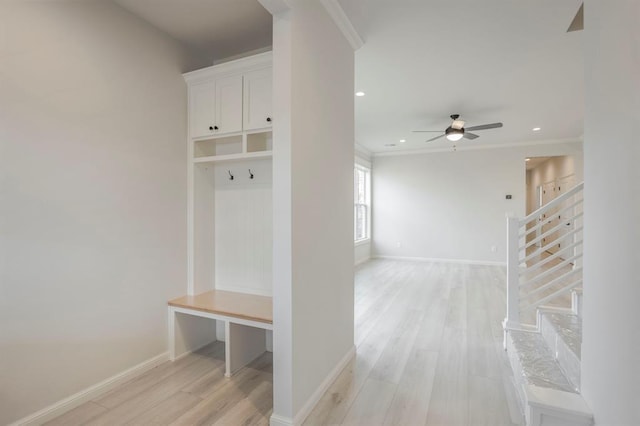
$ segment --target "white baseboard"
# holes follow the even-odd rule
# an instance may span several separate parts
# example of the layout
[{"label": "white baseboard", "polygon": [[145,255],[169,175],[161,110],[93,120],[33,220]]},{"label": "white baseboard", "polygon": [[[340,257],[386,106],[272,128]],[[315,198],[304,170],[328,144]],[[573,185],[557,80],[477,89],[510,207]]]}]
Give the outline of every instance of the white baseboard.
[{"label": "white baseboard", "polygon": [[356,356],[356,347],[353,345],[320,385],[298,412],[295,416],[293,424],[297,426],[302,424],[311,412],[320,399],[337,378],[338,376],[349,362]]},{"label": "white baseboard", "polygon": [[371,257],[377,259],[402,260],[412,261],[431,262],[451,263],[462,264],[476,265],[491,266],[506,266],[506,262],[490,261],[471,260],[465,259],[457,259],[435,258],[415,257],[393,256],[380,255],[376,255]]},{"label": "white baseboard", "polygon": [[189,350],[187,350],[179,355],[177,355],[173,361],[174,362],[175,362],[193,353],[198,351],[203,348],[219,340],[220,339],[216,339],[214,340],[207,340],[207,342],[198,344],[193,348]]},{"label": "white baseboard", "polygon": [[270,418],[270,426],[293,426],[293,421],[291,418],[275,415],[277,414],[272,414]]},{"label": "white baseboard", "polygon": [[371,258],[369,257],[367,257],[365,258],[355,262],[354,265],[355,266],[361,265],[362,264],[370,260]]},{"label": "white baseboard", "polygon": [[55,418],[79,406],[84,403],[96,398],[117,386],[126,382],[138,376],[168,360],[168,352],[165,352],[102,381],[79,392],[40,410],[9,425],[10,426],[39,425]]},{"label": "white baseboard", "polygon": [[272,291],[265,289],[255,289],[251,288],[251,289],[243,287],[229,286],[216,285],[215,288],[217,290],[233,292],[248,294],[252,294],[261,296],[272,297]]},{"label": "white baseboard", "polygon": [[270,421],[270,426],[300,426],[306,419],[320,399],[353,357],[356,355],[356,348],[354,344],[341,360],[336,365],[298,412],[293,419],[275,414],[272,414]]}]

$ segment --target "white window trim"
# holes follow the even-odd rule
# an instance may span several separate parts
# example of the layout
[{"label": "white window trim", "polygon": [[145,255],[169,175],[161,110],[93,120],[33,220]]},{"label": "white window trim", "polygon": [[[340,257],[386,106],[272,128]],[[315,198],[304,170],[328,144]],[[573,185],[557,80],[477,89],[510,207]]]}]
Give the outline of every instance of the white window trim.
[{"label": "white window trim", "polygon": [[370,236],[366,238],[355,241],[354,242],[354,246],[356,247],[361,246],[366,244],[370,244],[371,240]]},{"label": "white window trim", "polygon": [[[367,210],[367,224],[366,237],[354,241],[354,246],[358,246],[370,243],[371,241],[371,200],[371,168],[357,162],[356,162],[354,166],[354,170],[359,169],[367,173],[366,187],[367,200],[366,204]],[[354,228],[355,226],[355,216],[354,218]],[[355,196],[354,198],[354,207],[355,205]],[[354,189],[355,192],[355,186]],[[354,231],[355,234],[355,228]]]}]

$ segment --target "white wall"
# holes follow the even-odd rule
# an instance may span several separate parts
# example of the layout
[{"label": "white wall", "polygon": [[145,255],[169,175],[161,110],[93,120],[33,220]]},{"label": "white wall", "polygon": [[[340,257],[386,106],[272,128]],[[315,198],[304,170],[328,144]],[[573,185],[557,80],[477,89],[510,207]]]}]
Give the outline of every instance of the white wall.
[{"label": "white wall", "polygon": [[6,1],[0,2],[0,273],[0,425],[14,421],[167,350],[166,300],[186,291],[186,89],[180,73],[199,66],[180,46],[110,2],[38,2]]},{"label": "white wall", "polygon": [[[540,156],[572,154],[581,151],[581,142],[495,149],[385,156],[374,157],[373,190],[373,256],[382,256],[421,258],[491,263],[505,263],[506,249],[506,212],[512,212],[521,217],[525,214],[526,200],[525,165],[524,159],[529,156]],[[512,195],[511,201],[504,198],[508,194]]]},{"label": "white wall", "polygon": [[274,325],[274,419],[288,423],[304,412],[307,403],[331,372],[353,347],[353,252],[354,70],[354,53],[319,1],[291,2],[291,10],[274,18],[274,116],[279,117],[274,122]]},{"label": "white wall", "polygon": [[640,343],[638,304],[640,297],[640,280],[638,272],[640,261],[640,186],[638,128],[640,117],[640,93],[638,87],[640,72],[640,28],[637,24],[637,18],[640,14],[640,2],[629,0],[610,2],[587,0],[585,6],[584,48],[585,52],[585,87],[586,95],[584,156],[585,160],[584,223],[584,289],[582,367],[581,379],[583,395],[593,411],[597,425],[640,425],[640,365],[639,361]]}]

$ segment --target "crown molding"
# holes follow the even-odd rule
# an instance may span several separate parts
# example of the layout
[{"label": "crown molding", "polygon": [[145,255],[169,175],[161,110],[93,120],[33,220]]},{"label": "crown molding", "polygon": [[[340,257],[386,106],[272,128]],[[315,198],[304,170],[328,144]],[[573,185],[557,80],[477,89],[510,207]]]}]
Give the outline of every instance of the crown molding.
[{"label": "crown molding", "polygon": [[365,159],[369,159],[374,156],[373,155],[374,153],[369,149],[357,142],[355,144],[355,154],[367,158]]},{"label": "crown molding", "polygon": [[341,31],[352,47],[354,51],[360,49],[365,43],[338,2],[338,0],[321,0],[322,5],[324,6],[330,16]]},{"label": "crown molding", "polygon": [[258,0],[259,3],[270,13],[275,16],[276,15],[281,14],[290,10],[291,6],[292,0]]},{"label": "crown molding", "polygon": [[[561,139],[537,141],[514,142],[512,143],[496,144],[456,147],[455,151],[465,151],[486,150],[520,147],[527,147],[551,145],[572,144],[583,143],[581,136],[577,138]],[[372,157],[398,156],[435,153],[449,152],[453,151],[452,147],[443,147],[441,148],[430,148],[412,149],[396,151],[372,152]]]},{"label": "crown molding", "polygon": [[211,78],[226,74],[231,74],[236,73],[240,70],[245,71],[267,67],[272,65],[272,53],[270,50],[263,53],[255,54],[251,56],[243,56],[238,59],[231,60],[204,68],[183,74],[184,79],[189,83],[203,81],[207,80]]}]

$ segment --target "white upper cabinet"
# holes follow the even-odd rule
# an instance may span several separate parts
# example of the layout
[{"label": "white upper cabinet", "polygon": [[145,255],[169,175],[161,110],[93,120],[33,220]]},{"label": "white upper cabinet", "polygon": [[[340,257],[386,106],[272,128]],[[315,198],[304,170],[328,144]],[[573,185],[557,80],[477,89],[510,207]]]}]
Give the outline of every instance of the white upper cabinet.
[{"label": "white upper cabinet", "polygon": [[264,69],[248,72],[244,74],[244,117],[243,126],[244,130],[253,130],[271,127],[272,121],[272,72],[271,68],[264,68]]},{"label": "white upper cabinet", "polygon": [[215,125],[218,128],[216,133],[229,133],[242,131],[243,117],[243,79],[242,75],[235,75],[225,78],[217,79],[215,83]]},{"label": "white upper cabinet", "polygon": [[189,88],[189,110],[190,138],[195,139],[225,137],[247,131],[254,133],[258,130],[270,131],[272,119],[272,79],[271,52],[252,56],[191,72],[184,75]]},{"label": "white upper cabinet", "polygon": [[206,81],[192,84],[189,88],[189,97],[190,103],[189,107],[190,129],[191,137],[194,138],[215,134],[215,82],[210,82]]},{"label": "white upper cabinet", "polygon": [[190,106],[189,110],[191,137],[194,138],[242,131],[242,102],[243,82],[242,75],[238,75],[209,81],[195,83],[190,86]]}]

